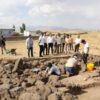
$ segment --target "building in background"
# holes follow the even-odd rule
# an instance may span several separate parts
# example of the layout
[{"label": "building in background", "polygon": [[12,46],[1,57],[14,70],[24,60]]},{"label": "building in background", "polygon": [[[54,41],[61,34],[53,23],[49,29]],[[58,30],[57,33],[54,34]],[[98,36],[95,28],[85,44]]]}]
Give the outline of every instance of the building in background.
[{"label": "building in background", "polygon": [[28,30],[24,31],[24,36],[30,36],[28,35],[37,36],[36,31],[26,31]]},{"label": "building in background", "polygon": [[16,30],[13,28],[9,28],[4,26],[0,26],[0,35],[3,35],[4,37],[8,37],[12,36],[12,33]]}]

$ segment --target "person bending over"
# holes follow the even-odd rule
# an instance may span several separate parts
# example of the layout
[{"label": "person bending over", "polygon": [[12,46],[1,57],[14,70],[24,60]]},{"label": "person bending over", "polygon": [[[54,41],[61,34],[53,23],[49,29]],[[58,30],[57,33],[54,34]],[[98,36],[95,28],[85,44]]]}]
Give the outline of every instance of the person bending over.
[{"label": "person bending over", "polygon": [[46,70],[46,74],[51,75],[56,75],[60,76],[60,74],[61,74],[59,69],[55,64],[49,63],[48,64]]},{"label": "person bending over", "polygon": [[77,55],[74,55],[68,59],[65,65],[64,69],[66,74],[68,74],[68,76],[75,75],[76,73],[76,68],[78,63],[78,59]]}]

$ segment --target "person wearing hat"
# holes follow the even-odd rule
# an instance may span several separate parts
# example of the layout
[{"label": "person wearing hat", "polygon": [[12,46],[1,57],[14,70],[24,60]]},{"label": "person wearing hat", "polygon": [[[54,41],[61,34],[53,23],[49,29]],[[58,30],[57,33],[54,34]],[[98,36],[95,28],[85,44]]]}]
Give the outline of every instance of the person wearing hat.
[{"label": "person wearing hat", "polygon": [[29,56],[33,57],[33,40],[31,35],[30,34],[26,40],[26,44],[28,51],[28,57],[31,57]]},{"label": "person wearing hat", "polygon": [[56,75],[60,76],[60,74],[61,74],[59,69],[55,64],[49,63],[47,64],[46,73],[49,75]]},{"label": "person wearing hat", "polygon": [[77,55],[74,55],[68,59],[65,65],[64,69],[66,74],[68,74],[68,76],[73,75],[77,74],[76,73],[76,71],[75,67],[76,67],[78,63],[78,59]]}]

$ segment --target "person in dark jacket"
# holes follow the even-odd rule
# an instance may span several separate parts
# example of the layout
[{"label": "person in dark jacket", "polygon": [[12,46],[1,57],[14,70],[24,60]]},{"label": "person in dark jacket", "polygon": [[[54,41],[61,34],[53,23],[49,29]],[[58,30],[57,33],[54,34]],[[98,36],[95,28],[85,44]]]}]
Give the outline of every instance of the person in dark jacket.
[{"label": "person in dark jacket", "polygon": [[6,40],[3,36],[3,34],[0,38],[0,45],[2,54],[4,54],[3,50],[4,51],[5,50],[6,52]]}]

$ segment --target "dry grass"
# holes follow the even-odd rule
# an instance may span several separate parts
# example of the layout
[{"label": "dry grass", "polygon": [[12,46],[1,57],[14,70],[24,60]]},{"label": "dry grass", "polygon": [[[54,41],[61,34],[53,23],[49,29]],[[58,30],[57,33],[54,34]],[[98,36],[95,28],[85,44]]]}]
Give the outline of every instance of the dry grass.
[{"label": "dry grass", "polygon": [[[15,59],[13,58],[27,57],[27,51],[25,43],[25,40],[22,40],[18,41],[7,41],[7,46],[8,50],[10,48],[16,48],[17,50],[17,56],[8,55],[4,54],[5,55],[0,55],[0,58],[11,58]],[[90,46],[90,54],[99,55],[100,55],[100,44],[99,46],[100,40],[100,32],[91,32],[88,34],[81,35],[81,38],[84,39],[85,39],[89,42]],[[34,47],[33,45],[34,49],[34,55],[36,58],[39,54],[39,51],[38,40],[35,40],[34,43]],[[75,35],[74,38],[76,37]],[[81,50],[82,52],[82,47]]]}]

